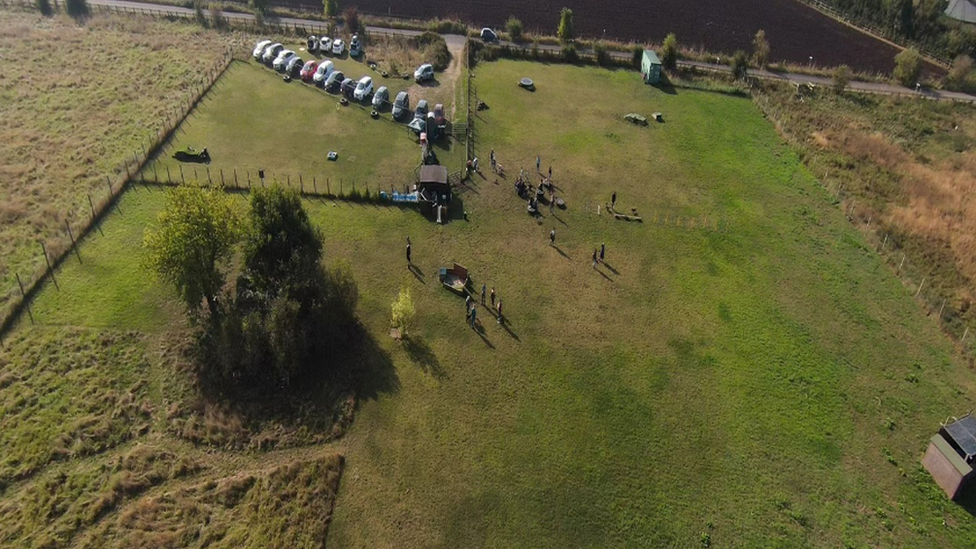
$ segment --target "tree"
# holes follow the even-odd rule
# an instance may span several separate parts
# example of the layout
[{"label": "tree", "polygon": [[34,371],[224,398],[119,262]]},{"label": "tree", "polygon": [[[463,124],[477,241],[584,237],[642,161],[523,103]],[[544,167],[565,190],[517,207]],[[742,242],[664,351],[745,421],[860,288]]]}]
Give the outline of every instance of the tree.
[{"label": "tree", "polygon": [[250,6],[254,9],[256,13],[261,15],[265,15],[269,12],[270,4],[270,0],[249,0]]},{"label": "tree", "polygon": [[51,5],[50,0],[36,0],[35,4],[37,9],[41,14],[45,16],[49,16],[53,15],[53,10]]},{"label": "tree", "polygon": [[574,39],[573,14],[572,10],[564,7],[561,11],[560,17],[560,21],[557,33],[558,38],[563,41],[570,41]]},{"label": "tree", "polygon": [[954,60],[945,79],[946,87],[953,90],[967,90],[969,87],[969,83],[973,73],[974,64],[972,58],[967,55],[959,55]]},{"label": "tree", "polygon": [[896,81],[907,87],[915,87],[921,74],[922,66],[922,60],[921,56],[917,50],[913,48],[909,48],[899,53],[895,58],[895,67],[893,75]]},{"label": "tree", "polygon": [[406,338],[408,332],[408,328],[415,314],[415,309],[409,289],[404,287],[400,289],[398,297],[392,302],[392,316],[391,321],[392,327],[398,330],[401,338]]},{"label": "tree", "polygon": [[598,41],[593,47],[595,55],[595,60],[597,65],[602,66],[607,66],[610,62],[610,56],[609,51],[605,44],[601,41]]},{"label": "tree", "polygon": [[349,33],[356,33],[360,31],[360,21],[358,11],[354,5],[346,9],[343,13],[343,20]]},{"label": "tree", "polygon": [[86,16],[89,12],[89,8],[87,0],[65,0],[65,9],[69,16],[76,18]]},{"label": "tree", "polygon": [[207,28],[209,24],[203,10],[203,6],[202,2],[198,0],[199,1],[194,2],[194,16],[197,23],[202,27]]},{"label": "tree", "polygon": [[661,60],[663,68],[669,71],[673,71],[676,69],[678,57],[678,45],[676,35],[673,33],[669,33],[666,37],[662,45],[661,56]]},{"label": "tree", "polygon": [[770,46],[766,38],[765,31],[761,29],[756,34],[753,41],[753,56],[755,64],[760,68],[764,68],[767,66],[770,53]]},{"label": "tree", "polygon": [[634,46],[632,50],[632,64],[633,68],[640,70],[642,65],[644,48],[643,46]]},{"label": "tree", "polygon": [[516,42],[520,42],[523,37],[523,24],[518,18],[511,16],[506,23],[506,27],[511,41]]},{"label": "tree", "polygon": [[841,94],[847,87],[852,77],[852,70],[846,65],[839,65],[833,72],[833,82],[832,87],[835,93]]},{"label": "tree", "polygon": [[156,228],[147,229],[144,239],[145,252],[145,266],[159,277],[174,285],[180,298],[191,312],[197,312],[202,300],[206,301],[212,316],[218,315],[217,297],[226,279],[222,269],[231,257],[233,248],[240,238],[240,222],[229,196],[219,189],[206,189],[190,186],[182,186],[169,191],[167,208],[158,215]]},{"label": "tree", "polygon": [[731,60],[730,65],[733,79],[738,80],[744,80],[748,74],[748,59],[746,53],[742,50],[738,50],[734,54]]},{"label": "tree", "polygon": [[339,8],[337,0],[323,0],[324,6],[324,15],[331,18],[336,18],[339,14]]}]

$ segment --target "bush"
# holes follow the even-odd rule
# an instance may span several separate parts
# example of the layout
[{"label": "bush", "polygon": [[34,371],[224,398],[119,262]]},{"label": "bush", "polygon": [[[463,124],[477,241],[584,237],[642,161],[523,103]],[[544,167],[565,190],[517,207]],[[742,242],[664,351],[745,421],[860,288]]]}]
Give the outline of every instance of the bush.
[{"label": "bush", "polygon": [[209,25],[203,10],[202,3],[198,1],[194,3],[194,16],[197,23],[206,29]]},{"label": "bush", "polygon": [[65,10],[69,16],[77,18],[85,16],[89,14],[89,8],[87,0],[65,0]]},{"label": "bush", "polygon": [[222,10],[218,4],[211,4],[209,10],[209,18],[211,27],[218,30],[223,30],[228,27],[227,20],[223,15]]},{"label": "bush", "polygon": [[972,87],[973,67],[974,69],[973,60],[967,55],[960,55],[955,58],[945,80],[945,86],[949,89],[957,91],[969,91]]},{"label": "bush", "polygon": [[835,93],[842,93],[848,85],[852,77],[852,70],[846,65],[840,65],[833,71],[833,82],[832,87]]},{"label": "bush", "polygon": [[260,13],[262,16],[267,14],[269,12],[270,4],[270,0],[249,0],[249,5],[253,8],[256,13]]},{"label": "bush", "polygon": [[422,34],[414,38],[414,45],[423,51],[425,59],[434,66],[435,71],[442,71],[448,68],[452,58],[444,37],[439,34],[429,31],[427,31]]},{"label": "bush", "polygon": [[594,46],[595,60],[597,65],[602,66],[607,66],[610,61],[610,57],[609,52],[606,46],[601,42],[597,42]]},{"label": "bush", "polygon": [[401,338],[406,338],[408,332],[408,328],[415,314],[415,309],[409,289],[404,287],[400,289],[397,299],[393,301],[391,308],[392,313],[391,318],[391,324],[393,328],[399,330]]},{"label": "bush", "polygon": [[506,23],[506,27],[510,40],[517,43],[523,39],[523,24],[517,17],[511,16]]},{"label": "bush", "polygon": [[49,16],[53,15],[53,10],[51,5],[50,0],[36,0],[35,5],[38,10],[41,14],[45,16]]},{"label": "bush", "polygon": [[324,15],[332,18],[337,17],[339,13],[338,0],[323,0],[324,8]]},{"label": "bush", "polygon": [[451,19],[436,19],[427,25],[428,30],[435,33],[446,34],[454,34],[467,35],[469,31],[468,26],[462,21]]},{"label": "bush", "polygon": [[733,80],[744,80],[748,74],[748,59],[746,53],[742,50],[737,50],[733,56],[730,64]]},{"label": "bush", "polygon": [[563,41],[570,41],[575,37],[573,23],[573,13],[571,9],[567,8],[562,8],[560,16],[560,21],[557,33],[558,38]]},{"label": "bush", "polygon": [[753,57],[756,64],[759,68],[764,68],[767,66],[770,53],[770,46],[766,37],[764,30],[760,29],[756,34],[753,41]]},{"label": "bush", "polygon": [[357,8],[352,6],[343,11],[343,20],[349,33],[358,33],[361,29],[360,25],[361,25]]},{"label": "bush", "polygon": [[580,59],[575,47],[572,44],[564,45],[561,51],[561,55],[563,60],[568,63],[578,63]]},{"label": "bush", "polygon": [[673,71],[677,68],[678,52],[678,45],[676,35],[673,33],[669,33],[666,37],[662,45],[661,56],[662,67],[669,71]]},{"label": "bush", "polygon": [[897,82],[907,87],[913,88],[918,81],[922,68],[922,60],[921,56],[917,50],[913,48],[909,48],[899,53],[895,58],[896,65],[894,71],[893,76]]}]

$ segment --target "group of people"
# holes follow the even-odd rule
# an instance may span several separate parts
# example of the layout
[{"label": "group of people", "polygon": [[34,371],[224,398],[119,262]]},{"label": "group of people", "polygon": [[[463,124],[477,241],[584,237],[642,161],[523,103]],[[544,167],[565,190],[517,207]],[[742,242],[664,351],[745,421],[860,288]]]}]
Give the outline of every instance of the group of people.
[{"label": "group of people", "polygon": [[[472,297],[471,293],[466,293],[465,302],[466,316],[466,320],[473,329],[477,327],[477,308]],[[501,299],[497,297],[494,285],[490,290],[490,310],[494,310],[496,317],[497,323],[501,325],[504,321],[502,305]],[[489,296],[486,282],[481,285],[481,306],[489,307],[488,302]]]}]

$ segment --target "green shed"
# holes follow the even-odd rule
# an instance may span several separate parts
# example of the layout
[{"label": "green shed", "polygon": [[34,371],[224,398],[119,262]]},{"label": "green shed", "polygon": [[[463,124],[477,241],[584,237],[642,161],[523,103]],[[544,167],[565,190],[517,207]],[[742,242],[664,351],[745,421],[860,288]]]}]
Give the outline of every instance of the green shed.
[{"label": "green shed", "polygon": [[661,67],[661,63],[658,57],[654,51],[646,49],[644,49],[641,70],[642,76],[646,84],[655,84],[660,81]]}]

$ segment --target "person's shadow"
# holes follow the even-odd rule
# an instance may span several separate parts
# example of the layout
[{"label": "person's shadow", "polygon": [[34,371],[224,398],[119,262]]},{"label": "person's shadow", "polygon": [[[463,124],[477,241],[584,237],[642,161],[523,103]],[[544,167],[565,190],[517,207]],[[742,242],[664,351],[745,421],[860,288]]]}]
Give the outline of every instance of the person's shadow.
[{"label": "person's shadow", "polygon": [[422,283],[426,285],[425,275],[420,267],[412,263],[408,264],[408,269],[415,278]]}]

